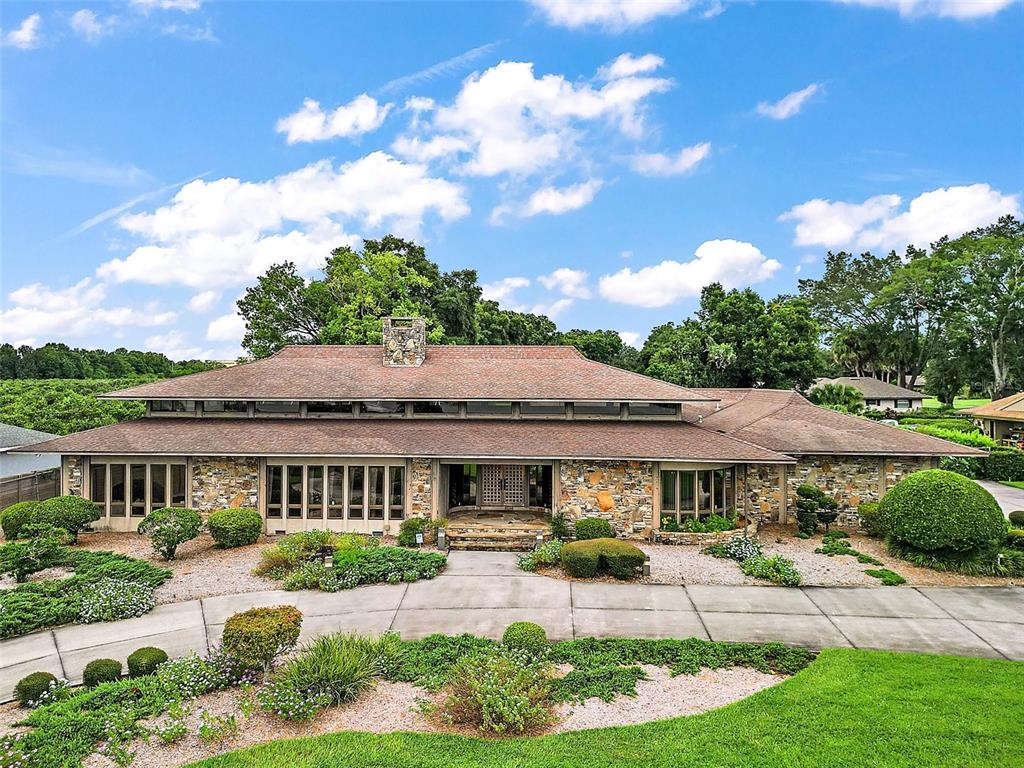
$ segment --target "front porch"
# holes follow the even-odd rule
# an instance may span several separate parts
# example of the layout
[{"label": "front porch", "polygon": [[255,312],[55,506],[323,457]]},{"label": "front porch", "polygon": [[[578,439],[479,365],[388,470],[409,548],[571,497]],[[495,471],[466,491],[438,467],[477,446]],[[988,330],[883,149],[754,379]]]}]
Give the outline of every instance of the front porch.
[{"label": "front porch", "polygon": [[473,506],[452,508],[448,510],[446,532],[450,548],[458,550],[530,551],[537,545],[551,538],[551,510],[540,507],[525,507],[513,509],[501,509]]}]

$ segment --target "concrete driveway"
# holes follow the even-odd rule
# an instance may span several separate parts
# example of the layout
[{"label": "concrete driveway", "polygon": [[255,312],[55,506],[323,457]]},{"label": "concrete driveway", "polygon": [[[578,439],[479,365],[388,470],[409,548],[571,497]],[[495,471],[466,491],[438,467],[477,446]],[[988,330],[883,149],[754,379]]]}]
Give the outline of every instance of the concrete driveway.
[{"label": "concrete driveway", "polygon": [[512,621],[529,620],[543,625],[553,641],[584,637],[697,637],[719,641],[775,641],[812,648],[849,647],[991,657],[1024,661],[1024,587],[932,588],[855,588],[691,585],[684,586],[570,582],[524,573],[516,568],[516,554],[453,551],[445,572],[434,580],[405,585],[374,585],[336,593],[270,591],[218,597],[160,606],[143,617],[118,622],[69,626],[0,642],[0,702],[12,699],[15,682],[30,672],[43,670],[79,683],[85,663],[100,657],[122,660],[139,646],[158,646],[174,656],[218,644],[227,617],[254,606],[295,605],[303,612],[303,640],[336,630],[377,634],[391,629],[412,640],[433,633],[471,633],[497,638]]},{"label": "concrete driveway", "polygon": [[1011,511],[1024,510],[1024,490],[993,481],[983,480],[977,480],[976,482],[990,492],[995,498],[1006,515],[1008,515]]}]

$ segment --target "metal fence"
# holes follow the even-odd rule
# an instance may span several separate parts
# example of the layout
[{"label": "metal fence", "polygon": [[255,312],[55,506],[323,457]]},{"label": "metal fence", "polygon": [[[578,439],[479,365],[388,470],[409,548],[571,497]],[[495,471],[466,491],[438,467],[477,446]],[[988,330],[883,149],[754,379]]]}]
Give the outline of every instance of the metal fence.
[{"label": "metal fence", "polygon": [[47,499],[59,495],[59,469],[55,468],[48,470],[20,475],[0,479],[0,510],[19,501]]}]

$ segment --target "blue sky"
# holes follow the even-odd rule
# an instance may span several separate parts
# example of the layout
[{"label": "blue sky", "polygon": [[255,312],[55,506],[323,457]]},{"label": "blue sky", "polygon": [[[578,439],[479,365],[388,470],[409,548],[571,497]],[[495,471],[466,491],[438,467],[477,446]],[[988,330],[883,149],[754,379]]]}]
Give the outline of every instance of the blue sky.
[{"label": "blue sky", "polygon": [[1002,0],[858,0],[812,3],[694,1],[570,3],[561,0],[491,3],[202,3],[198,0],[142,0],[122,3],[4,3],[0,8],[2,75],[2,201],[0,338],[6,341],[152,349],[177,357],[233,358],[242,332],[233,302],[266,266],[289,258],[311,275],[333,246],[392,231],[421,240],[443,269],[475,267],[489,294],[509,307],[548,312],[561,328],[610,328],[640,342],[654,325],[691,315],[702,285],[752,286],[767,297],[795,290],[799,276],[816,276],[828,249],[884,251],[955,234],[1021,210],[1024,185],[1023,5]]}]

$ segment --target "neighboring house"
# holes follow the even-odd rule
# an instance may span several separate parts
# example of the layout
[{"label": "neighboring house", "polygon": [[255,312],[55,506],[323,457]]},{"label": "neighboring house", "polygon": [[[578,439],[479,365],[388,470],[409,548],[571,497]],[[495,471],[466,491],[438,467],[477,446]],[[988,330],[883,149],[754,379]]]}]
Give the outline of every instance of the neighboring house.
[{"label": "neighboring house", "polygon": [[980,425],[984,434],[1006,445],[1024,449],[1024,391],[977,407],[959,411],[974,418]]},{"label": "neighboring house", "polygon": [[24,447],[59,437],[50,433],[0,423],[0,479],[61,467],[61,456],[56,453],[12,453],[11,449]]},{"label": "neighboring house", "polygon": [[815,386],[829,383],[849,386],[859,391],[864,399],[865,409],[883,411],[889,410],[900,412],[922,408],[924,397],[922,393],[870,377],[839,377],[834,379],[824,378],[816,381]]},{"label": "neighboring house", "polygon": [[322,528],[341,531],[396,532],[400,521],[411,515],[449,519],[450,539],[456,521],[475,521],[484,529],[504,530],[564,514],[570,525],[583,517],[606,517],[620,536],[643,538],[661,525],[662,514],[685,518],[736,510],[750,519],[785,520],[795,507],[795,487],[809,481],[833,494],[852,523],[858,503],[876,500],[897,480],[948,455],[982,455],[981,451],[816,407],[794,391],[689,389],[588,360],[572,347],[429,346],[421,319],[385,319],[383,346],[290,346],[260,361],[137,386],[102,396],[147,401],[146,418],[58,438],[40,446],[63,455],[63,491],[90,497],[102,505],[106,524],[117,530],[133,530],[148,510],[168,505],[190,506],[205,513],[223,507],[253,506],[264,516],[268,534]]}]

